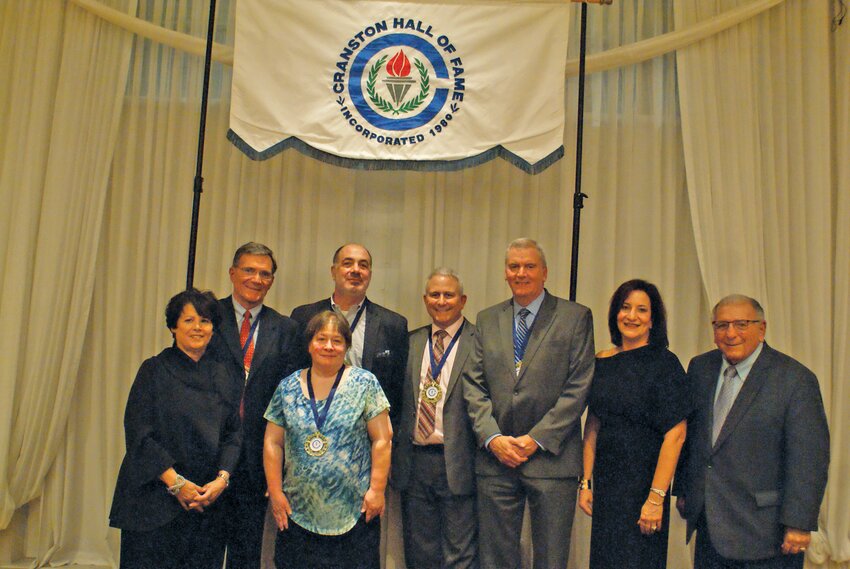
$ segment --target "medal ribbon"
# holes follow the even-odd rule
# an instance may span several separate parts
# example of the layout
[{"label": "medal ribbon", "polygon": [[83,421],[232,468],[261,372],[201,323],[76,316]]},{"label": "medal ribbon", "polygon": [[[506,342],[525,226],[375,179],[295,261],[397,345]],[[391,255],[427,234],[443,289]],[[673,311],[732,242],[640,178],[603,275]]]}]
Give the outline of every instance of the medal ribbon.
[{"label": "medal ribbon", "polygon": [[263,312],[261,308],[254,321],[250,328],[245,344],[241,346],[242,352],[243,361],[250,345],[254,337],[255,332],[261,316]]},{"label": "medal ribbon", "polygon": [[363,304],[357,312],[350,326],[350,329],[353,334],[356,327],[359,322],[360,318],[368,303],[368,299],[364,299]]},{"label": "medal ribbon", "polygon": [[337,388],[341,380],[345,367],[343,364],[340,368],[337,374],[333,385],[327,398],[327,402],[320,413],[318,410],[317,404],[313,388],[311,374],[311,367],[307,371],[307,384],[311,407],[317,429],[320,432],[327,418],[329,410]]},{"label": "medal ribbon", "polygon": [[432,381],[439,382],[440,373],[453,348],[459,339],[465,323],[462,323],[446,349],[439,362],[435,360],[433,352],[433,345],[432,335],[429,335],[428,344],[428,350],[430,361]]}]

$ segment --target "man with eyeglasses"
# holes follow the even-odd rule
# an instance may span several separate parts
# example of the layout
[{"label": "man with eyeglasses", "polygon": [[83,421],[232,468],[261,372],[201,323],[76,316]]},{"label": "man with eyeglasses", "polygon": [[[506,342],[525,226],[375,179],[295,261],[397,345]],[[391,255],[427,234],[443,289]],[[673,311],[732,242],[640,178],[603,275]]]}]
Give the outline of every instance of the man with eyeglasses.
[{"label": "man with eyeglasses", "polygon": [[724,297],[713,309],[714,340],[718,349],[693,358],[688,369],[695,410],[688,423],[688,434],[676,482],[677,507],[687,522],[688,541],[696,530],[695,569],[802,569],[805,554],[811,540],[810,532],[817,530],[818,513],[826,485],[829,457],[829,435],[818,381],[813,373],[797,361],[765,344],[766,323],[763,309],[756,300],[739,294]]},{"label": "man with eyeglasses", "polygon": [[297,323],[264,304],[264,300],[273,283],[277,265],[272,250],[263,244],[250,242],[237,248],[228,274],[232,283],[232,295],[221,299],[222,322],[214,332],[210,345],[214,357],[229,369],[233,378],[233,387],[241,393],[240,413],[243,429],[243,445],[239,465],[232,475],[229,488],[224,497],[227,548],[226,565],[229,569],[259,569],[267,501],[265,494],[267,486],[262,461],[262,452],[265,423],[263,415],[279,381],[296,368],[301,350],[301,340]]}]

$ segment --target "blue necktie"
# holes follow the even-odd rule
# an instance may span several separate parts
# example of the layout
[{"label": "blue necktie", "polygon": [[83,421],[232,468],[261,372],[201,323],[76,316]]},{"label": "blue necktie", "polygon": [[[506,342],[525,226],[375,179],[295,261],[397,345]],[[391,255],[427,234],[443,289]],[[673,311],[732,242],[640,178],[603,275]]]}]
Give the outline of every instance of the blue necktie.
[{"label": "blue necktie", "polygon": [[723,372],[723,382],[714,405],[714,411],[712,437],[712,445],[716,442],[723,425],[730,410],[734,402],[734,386],[735,380],[738,376],[735,366],[730,366]]},{"label": "blue necktie", "polygon": [[515,364],[519,364],[523,358],[527,343],[529,334],[529,330],[526,319],[530,312],[527,308],[522,308],[518,313],[518,317],[516,325],[516,331],[514,341],[514,348]]}]

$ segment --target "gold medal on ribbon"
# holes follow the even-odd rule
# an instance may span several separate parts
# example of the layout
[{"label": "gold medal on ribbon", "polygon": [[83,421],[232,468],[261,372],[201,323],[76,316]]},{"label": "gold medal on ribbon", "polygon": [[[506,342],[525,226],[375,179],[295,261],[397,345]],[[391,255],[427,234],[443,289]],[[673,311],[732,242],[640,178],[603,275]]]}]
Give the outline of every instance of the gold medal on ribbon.
[{"label": "gold medal on ribbon", "polygon": [[317,431],[308,437],[304,444],[305,452],[309,455],[315,457],[319,457],[325,454],[329,447],[329,441],[321,432]]},{"label": "gold medal on ribbon", "polygon": [[430,381],[424,385],[423,394],[423,398],[429,403],[435,405],[439,402],[442,397],[442,390],[439,384],[434,381]]}]

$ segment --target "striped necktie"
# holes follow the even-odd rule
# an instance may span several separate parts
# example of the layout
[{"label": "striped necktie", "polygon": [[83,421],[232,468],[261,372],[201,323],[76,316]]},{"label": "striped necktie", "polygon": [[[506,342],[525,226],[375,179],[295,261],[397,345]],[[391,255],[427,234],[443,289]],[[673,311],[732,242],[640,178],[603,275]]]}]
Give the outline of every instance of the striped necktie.
[{"label": "striped necktie", "polygon": [[517,375],[519,372],[519,364],[523,359],[528,340],[529,330],[526,319],[530,312],[527,308],[521,308],[518,313],[518,317],[516,325],[516,331],[514,345],[514,350],[515,364],[517,364]]}]

